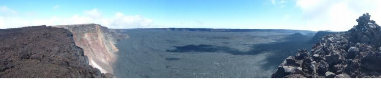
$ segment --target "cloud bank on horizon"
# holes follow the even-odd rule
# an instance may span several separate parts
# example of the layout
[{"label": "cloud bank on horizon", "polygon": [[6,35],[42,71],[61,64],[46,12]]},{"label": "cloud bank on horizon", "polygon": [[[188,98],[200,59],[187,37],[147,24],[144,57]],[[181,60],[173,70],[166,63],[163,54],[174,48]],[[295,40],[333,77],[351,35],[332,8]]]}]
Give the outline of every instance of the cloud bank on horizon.
[{"label": "cloud bank on horizon", "polygon": [[[189,18],[189,15],[200,15],[195,13],[208,10],[201,10],[193,9],[194,12],[173,13],[168,12],[165,18],[152,18],[153,15],[149,18],[139,15],[126,14],[122,12],[123,10],[112,12],[103,13],[103,11],[96,7],[90,8],[89,9],[71,13],[67,16],[60,16],[56,14],[45,17],[29,18],[27,14],[18,11],[17,8],[12,8],[6,5],[0,5],[0,28],[13,28],[26,26],[43,25],[57,25],[80,24],[96,23],[112,28],[150,28],[173,27],[188,27],[195,28],[199,27],[206,28],[226,28],[269,29],[291,29],[314,30],[322,30],[345,31],[356,25],[356,19],[364,13],[370,13],[374,21],[381,21],[381,6],[381,0],[262,0],[262,4],[254,3],[252,4],[264,6],[261,8],[252,8],[248,4],[247,10],[234,10],[237,11],[245,11],[243,12],[248,15],[229,15],[232,13],[224,13],[222,12],[227,10],[220,10],[222,13],[206,14],[203,16],[211,16],[220,14],[227,17],[220,20],[213,17],[207,17],[197,16],[193,19]],[[50,6],[52,10],[58,10],[64,7],[60,5]],[[275,10],[282,17],[266,14],[267,13],[271,13]],[[183,18],[187,18],[192,20],[181,21]],[[156,13],[153,9],[151,14]],[[234,16],[240,18],[229,18]],[[211,9],[212,9],[214,5],[210,5]],[[194,23],[188,22],[194,20]],[[265,11],[262,13],[258,12],[260,11]],[[278,7],[278,10],[273,9]],[[145,8],[144,6],[138,8]],[[290,10],[288,11],[281,11],[283,10]],[[234,4],[229,3],[233,6]],[[240,2],[239,0],[235,2]]]},{"label": "cloud bank on horizon", "polygon": [[[81,14],[77,14],[70,17],[61,17],[53,16],[49,18],[37,19],[32,19],[24,18],[18,15],[18,12],[5,6],[1,6],[0,9],[0,28],[13,28],[26,26],[45,25],[59,25],[82,24],[88,24],[92,23],[99,24],[112,28],[137,28],[152,27],[153,25],[153,20],[145,18],[141,16],[137,15],[127,16],[120,12],[116,12],[113,17],[104,17],[101,12],[97,9],[95,8],[91,10],[86,10]],[[59,6],[54,6],[54,10],[55,9],[59,8]]]}]

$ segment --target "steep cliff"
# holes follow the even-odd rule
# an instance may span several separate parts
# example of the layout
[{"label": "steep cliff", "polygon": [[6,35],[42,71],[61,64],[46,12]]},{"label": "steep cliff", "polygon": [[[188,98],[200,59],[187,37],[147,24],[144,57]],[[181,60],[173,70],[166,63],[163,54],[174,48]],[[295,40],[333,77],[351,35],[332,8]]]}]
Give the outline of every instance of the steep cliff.
[{"label": "steep cliff", "polygon": [[311,53],[305,50],[301,50],[294,56],[289,57],[279,66],[277,71],[271,76],[274,78],[305,78],[303,77],[312,78],[377,78],[381,77],[381,27],[374,22],[376,21],[370,20],[370,14],[365,14],[357,19],[358,25],[355,26],[350,30],[346,32],[328,35],[322,38],[318,43],[313,46]]},{"label": "steep cliff", "polygon": [[74,42],[72,33],[66,29],[42,26],[38,26],[34,27],[30,27],[18,28],[12,29],[0,30],[0,77],[13,78],[84,78],[96,78],[104,76],[99,70],[94,68],[89,65],[89,62],[82,49],[76,46]]},{"label": "steep cliff", "polygon": [[113,73],[113,63],[116,61],[117,57],[116,52],[118,52],[118,48],[115,45],[118,39],[125,39],[129,37],[127,35],[123,35],[116,32],[100,25],[94,24],[84,24],[82,25],[65,25],[55,26],[57,27],[64,28],[72,32],[74,37],[75,44],[80,47],[84,50],[84,55],[88,57],[89,59],[89,64],[94,67],[99,69],[102,73]]}]

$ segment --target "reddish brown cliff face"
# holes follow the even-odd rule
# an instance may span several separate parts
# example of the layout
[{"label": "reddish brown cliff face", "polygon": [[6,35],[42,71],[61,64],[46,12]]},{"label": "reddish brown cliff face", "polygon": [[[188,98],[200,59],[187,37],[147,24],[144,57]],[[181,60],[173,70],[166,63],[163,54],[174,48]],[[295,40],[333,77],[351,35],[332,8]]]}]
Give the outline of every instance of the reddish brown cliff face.
[{"label": "reddish brown cliff face", "polygon": [[121,37],[125,38],[129,37],[126,35],[122,35],[112,31],[105,27],[95,24],[86,24],[82,25],[67,25],[55,26],[58,27],[65,28],[73,33],[75,44],[80,47],[84,50],[84,54],[88,57],[90,65],[94,67],[99,69],[102,73],[113,73],[113,69],[112,67],[117,58],[116,52],[118,52],[118,48],[115,46],[116,42],[116,37],[121,38]]}]

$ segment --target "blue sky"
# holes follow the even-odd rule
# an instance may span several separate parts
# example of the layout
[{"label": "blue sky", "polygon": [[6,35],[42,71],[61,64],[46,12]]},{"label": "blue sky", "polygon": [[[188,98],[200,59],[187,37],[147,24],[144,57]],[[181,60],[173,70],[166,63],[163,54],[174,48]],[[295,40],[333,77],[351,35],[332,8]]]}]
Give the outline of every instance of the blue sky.
[{"label": "blue sky", "polygon": [[[355,19],[363,13],[368,12],[372,15],[372,12],[379,13],[379,4],[378,0],[286,0],[32,0],[4,0],[0,2],[0,28],[7,28],[34,25],[52,25],[71,24],[94,23],[100,24],[112,28],[153,28],[172,27],[207,28],[239,28],[262,29],[293,29],[316,30],[346,30],[356,24]],[[373,19],[380,18],[378,14]]]}]

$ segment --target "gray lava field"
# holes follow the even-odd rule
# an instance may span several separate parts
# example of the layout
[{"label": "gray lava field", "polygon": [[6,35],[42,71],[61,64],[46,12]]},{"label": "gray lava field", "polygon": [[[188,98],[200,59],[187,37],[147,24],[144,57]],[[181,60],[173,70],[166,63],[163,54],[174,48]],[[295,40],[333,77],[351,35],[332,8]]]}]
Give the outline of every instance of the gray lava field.
[{"label": "gray lava field", "polygon": [[284,59],[296,53],[300,49],[310,49],[313,43],[308,43],[316,32],[296,30],[236,30],[186,29],[126,29],[124,30],[115,30],[121,33],[129,35],[128,39],[118,41],[117,46],[119,48],[118,59],[114,66],[114,74],[116,77],[129,78],[269,78],[276,70],[278,65],[282,63]]}]

